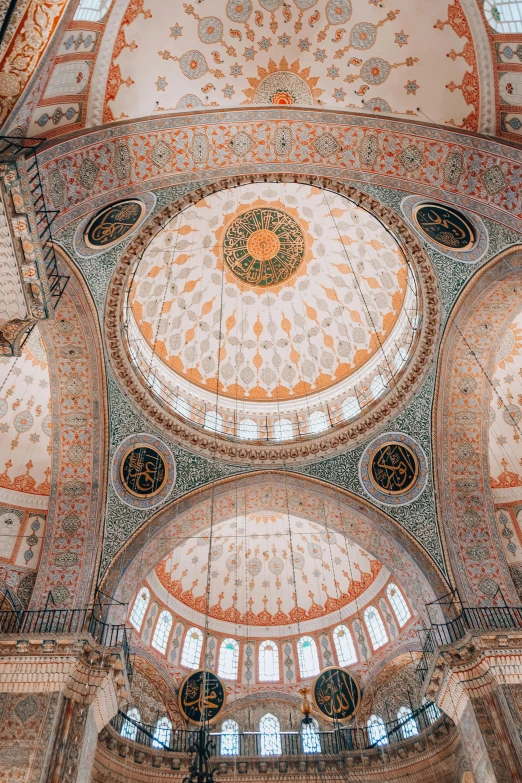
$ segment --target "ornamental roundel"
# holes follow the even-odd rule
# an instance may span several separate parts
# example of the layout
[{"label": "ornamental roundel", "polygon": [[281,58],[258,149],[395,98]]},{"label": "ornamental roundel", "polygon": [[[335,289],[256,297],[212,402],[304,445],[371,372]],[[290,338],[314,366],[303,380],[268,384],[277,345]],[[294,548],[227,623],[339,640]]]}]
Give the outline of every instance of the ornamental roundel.
[{"label": "ornamental roundel", "polygon": [[359,686],[354,677],[343,668],[332,666],[323,670],[316,679],[312,688],[312,696],[315,707],[322,717],[331,722],[345,722],[350,720],[356,715],[361,703],[361,694]]},{"label": "ornamental roundel", "polygon": [[213,723],[218,717],[226,705],[226,690],[224,684],[217,675],[210,671],[198,670],[186,676],[180,686],[178,696],[178,703],[181,714],[191,723],[198,724],[205,722]]},{"label": "ornamental roundel", "polygon": [[101,210],[90,222],[84,231],[84,241],[87,246],[97,250],[106,249],[115,245],[132,232],[143,217],[145,210],[145,204],[139,199],[129,199],[108,206]]},{"label": "ornamental roundel", "polygon": [[162,441],[147,434],[136,434],[127,438],[121,443],[113,457],[111,475],[113,486],[120,499],[127,505],[135,508],[150,509],[162,502],[168,497],[175,483],[176,477],[176,467],[174,459],[170,450]]},{"label": "ornamental roundel", "polygon": [[298,270],[304,257],[306,248],[304,233],[298,222],[290,215],[282,210],[274,208],[257,208],[248,211],[233,220],[226,230],[223,245],[223,257],[226,265],[235,277],[247,285],[255,287],[272,287],[288,281]]},{"label": "ornamental roundel", "polygon": [[367,494],[382,504],[390,506],[408,505],[418,498],[426,486],[428,474],[428,464],[426,456],[420,445],[411,437],[403,433],[384,433],[366,447],[359,464],[359,475],[361,483]]},{"label": "ornamental roundel", "polygon": [[402,200],[401,206],[403,213],[412,226],[423,239],[427,243],[437,251],[455,260],[466,263],[477,263],[486,254],[489,244],[488,233],[483,221],[475,214],[471,215],[448,205],[435,202],[428,202],[419,196],[409,196]]}]

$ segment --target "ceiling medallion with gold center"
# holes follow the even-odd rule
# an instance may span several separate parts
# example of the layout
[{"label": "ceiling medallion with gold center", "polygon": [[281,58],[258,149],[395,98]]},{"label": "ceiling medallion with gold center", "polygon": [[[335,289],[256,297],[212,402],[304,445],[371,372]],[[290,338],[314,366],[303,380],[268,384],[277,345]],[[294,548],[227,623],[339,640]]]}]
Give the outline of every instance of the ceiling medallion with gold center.
[{"label": "ceiling medallion with gold center", "polygon": [[260,207],[246,212],[234,219],[225,232],[223,247],[223,255],[225,263],[234,276],[247,285],[255,287],[272,287],[285,282],[295,274],[301,265],[306,249],[304,233],[294,217],[280,209]]}]

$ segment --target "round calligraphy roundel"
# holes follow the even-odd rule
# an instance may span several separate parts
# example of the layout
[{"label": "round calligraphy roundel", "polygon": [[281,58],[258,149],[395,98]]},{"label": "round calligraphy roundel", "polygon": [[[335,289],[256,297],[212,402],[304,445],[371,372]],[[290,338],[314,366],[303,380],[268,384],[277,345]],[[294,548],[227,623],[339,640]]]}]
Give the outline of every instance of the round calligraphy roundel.
[{"label": "round calligraphy roundel", "polygon": [[147,434],[136,434],[125,439],[118,448],[112,460],[111,476],[114,489],[122,501],[135,508],[151,508],[166,500],[174,485],[176,477],[176,467],[171,451],[162,441]]},{"label": "round calligraphy roundel", "polygon": [[298,270],[304,257],[306,248],[304,232],[295,218],[283,210],[266,207],[262,207],[247,211],[233,220],[225,232],[223,247],[223,257],[227,267],[237,279],[251,287],[272,287],[288,281]]},{"label": "round calligraphy roundel", "polygon": [[202,670],[198,670],[185,677],[180,686],[178,696],[178,703],[181,714],[192,723],[199,724],[205,721],[211,723],[217,719],[225,706],[226,700],[226,689],[219,677],[212,672]]},{"label": "round calligraphy roundel", "polygon": [[412,438],[404,433],[387,433],[378,437],[367,446],[361,458],[359,466],[359,475],[361,483],[367,493],[374,499],[386,505],[407,505],[419,497],[426,485],[428,474],[428,465],[426,456],[420,445]]},{"label": "round calligraphy roundel", "polygon": [[462,213],[455,209],[436,203],[420,203],[413,209],[412,216],[416,225],[424,235],[437,244],[446,249],[459,252],[469,251],[474,245],[476,241],[476,231],[469,219]]},{"label": "round calligraphy roundel", "polygon": [[361,704],[361,694],[359,686],[354,677],[343,668],[332,666],[323,670],[315,680],[312,690],[312,696],[315,707],[321,716],[332,722],[345,722],[351,720],[356,714]]},{"label": "round calligraphy roundel", "polygon": [[98,250],[111,247],[119,242],[132,232],[141,219],[145,211],[145,204],[137,199],[129,199],[108,206],[101,210],[90,222],[87,226],[84,233],[84,241],[87,246]]}]

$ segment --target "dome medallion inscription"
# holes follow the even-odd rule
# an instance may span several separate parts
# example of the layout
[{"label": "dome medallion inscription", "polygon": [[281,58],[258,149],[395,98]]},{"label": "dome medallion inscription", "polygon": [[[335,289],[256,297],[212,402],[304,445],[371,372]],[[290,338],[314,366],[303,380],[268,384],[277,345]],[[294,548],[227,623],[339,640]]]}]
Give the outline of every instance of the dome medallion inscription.
[{"label": "dome medallion inscription", "polygon": [[271,287],[286,282],[297,272],[304,258],[306,247],[304,233],[296,220],[290,215],[282,210],[271,208],[257,208],[248,211],[235,218],[226,230],[223,245],[223,256],[226,265],[235,277],[247,285],[257,287]]}]

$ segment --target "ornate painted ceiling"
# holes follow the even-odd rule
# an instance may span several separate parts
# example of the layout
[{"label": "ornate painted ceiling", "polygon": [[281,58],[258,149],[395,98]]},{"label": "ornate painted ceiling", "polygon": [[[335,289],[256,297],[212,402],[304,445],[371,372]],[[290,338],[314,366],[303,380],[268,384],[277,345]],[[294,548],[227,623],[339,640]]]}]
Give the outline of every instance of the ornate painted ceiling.
[{"label": "ornate painted ceiling", "polygon": [[[301,631],[316,630],[350,616],[371,600],[385,584],[390,572],[361,547],[320,525],[293,514],[284,514],[267,508],[219,523],[213,528],[211,558],[210,593],[208,612],[211,628],[221,632],[236,633],[261,634],[269,628],[271,634],[280,635],[296,632],[298,618]],[[147,579],[158,597],[190,621],[203,626],[207,607],[206,597],[208,572],[209,529],[175,547]]]},{"label": "ornate painted ceiling", "polygon": [[[172,219],[151,241],[132,275],[126,316],[128,340],[135,363],[156,394],[177,412],[212,429],[245,437],[262,437],[289,438],[315,431],[308,422],[319,415],[318,430],[357,415],[360,409],[382,393],[406,361],[415,333],[417,302],[415,280],[395,239],[376,218],[343,196],[304,184],[275,182],[267,184],[255,183],[213,193]],[[256,431],[242,433],[242,422],[246,419]],[[281,416],[290,432],[281,432]]]}]

